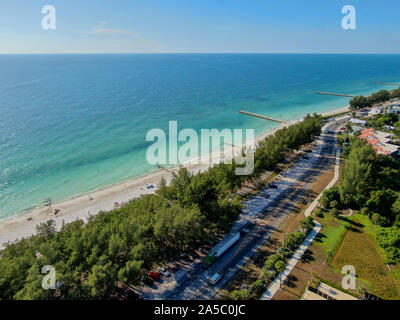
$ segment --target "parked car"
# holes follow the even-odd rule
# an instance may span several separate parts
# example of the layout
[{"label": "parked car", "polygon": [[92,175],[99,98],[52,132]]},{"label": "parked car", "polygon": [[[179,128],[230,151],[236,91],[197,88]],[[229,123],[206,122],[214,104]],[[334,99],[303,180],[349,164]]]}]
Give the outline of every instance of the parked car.
[{"label": "parked car", "polygon": [[148,273],[148,276],[153,280],[158,281],[160,279],[160,275],[158,273],[151,271]]},{"label": "parked car", "polygon": [[162,267],[158,267],[157,270],[163,275],[167,277],[171,276],[170,275],[170,273],[166,268]]}]

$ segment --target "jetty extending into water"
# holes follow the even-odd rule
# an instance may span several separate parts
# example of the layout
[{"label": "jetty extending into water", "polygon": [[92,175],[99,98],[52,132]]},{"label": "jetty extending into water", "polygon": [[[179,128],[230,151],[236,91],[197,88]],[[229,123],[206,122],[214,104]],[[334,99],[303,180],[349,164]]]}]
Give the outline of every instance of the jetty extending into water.
[{"label": "jetty extending into water", "polygon": [[332,93],[317,91],[316,94],[326,95],[339,96],[353,98],[357,96],[345,94]]},{"label": "jetty extending into water", "polygon": [[249,112],[242,110],[238,111],[243,114],[244,114],[260,118],[267,120],[268,120],[284,124],[287,124],[288,122],[278,119],[262,115],[261,115],[254,113]]},{"label": "jetty extending into water", "polygon": [[400,83],[386,82],[373,82],[376,84],[391,85],[400,86]]}]

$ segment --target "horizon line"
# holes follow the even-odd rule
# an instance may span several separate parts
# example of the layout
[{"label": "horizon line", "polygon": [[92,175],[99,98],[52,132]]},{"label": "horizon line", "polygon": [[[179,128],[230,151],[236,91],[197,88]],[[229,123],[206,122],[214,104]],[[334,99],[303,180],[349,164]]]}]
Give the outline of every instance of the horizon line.
[{"label": "horizon line", "polygon": [[9,53],[0,53],[0,55],[158,55],[163,54],[167,55],[172,54],[216,54],[239,54],[250,54],[254,55],[261,54],[259,55],[268,54],[291,54],[296,55],[307,54],[334,55],[332,54],[343,55],[400,55],[400,53],[382,53],[350,52],[185,52],[180,52],[48,52],[50,53],[42,52],[37,52],[25,53],[21,52]]}]

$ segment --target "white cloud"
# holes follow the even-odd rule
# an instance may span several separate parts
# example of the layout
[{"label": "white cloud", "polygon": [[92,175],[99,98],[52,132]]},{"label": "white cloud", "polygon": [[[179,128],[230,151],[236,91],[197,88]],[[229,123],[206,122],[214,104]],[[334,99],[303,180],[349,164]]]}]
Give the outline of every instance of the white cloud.
[{"label": "white cloud", "polygon": [[115,28],[110,28],[106,27],[107,22],[103,21],[104,22],[100,22],[98,26],[92,26],[90,34],[96,35],[115,36],[126,36],[143,49],[147,49],[152,51],[155,50],[159,50],[161,47],[150,40],[143,38],[136,33],[132,31],[123,29]]},{"label": "white cloud", "polygon": [[105,26],[107,23],[103,21],[97,26],[92,26],[92,31],[89,33],[94,34],[113,35],[130,35],[136,38],[140,38],[136,33],[128,30],[111,28],[105,28]]}]

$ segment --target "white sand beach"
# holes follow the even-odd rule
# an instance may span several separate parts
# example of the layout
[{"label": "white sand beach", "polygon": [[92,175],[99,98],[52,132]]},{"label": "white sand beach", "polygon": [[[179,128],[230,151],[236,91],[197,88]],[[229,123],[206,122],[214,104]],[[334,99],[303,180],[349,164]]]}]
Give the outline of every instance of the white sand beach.
[{"label": "white sand beach", "polygon": [[[62,226],[63,221],[69,223],[79,219],[86,221],[87,217],[96,214],[101,211],[107,211],[113,209],[116,203],[120,204],[139,197],[143,195],[154,193],[161,178],[165,178],[168,182],[172,176],[171,172],[177,172],[180,167],[174,167],[167,170],[161,170],[139,177],[134,178],[78,196],[65,200],[61,202],[52,204],[51,208],[47,206],[31,210],[23,214],[19,215],[0,221],[0,247],[5,245],[8,242],[12,242],[35,233],[36,225],[47,221],[51,219],[55,221],[58,229]],[[206,170],[211,165],[201,164],[194,164],[191,162],[183,166],[193,173]],[[285,126],[293,124],[301,120],[295,120],[287,124],[283,124],[257,137],[255,142],[257,143]],[[337,113],[349,111],[349,105],[323,114],[329,116]],[[230,154],[233,147],[225,148],[225,153]],[[51,213],[56,209],[60,210],[58,214]],[[213,159],[220,155],[210,155]],[[155,186],[152,188],[147,188],[147,186]]]}]

